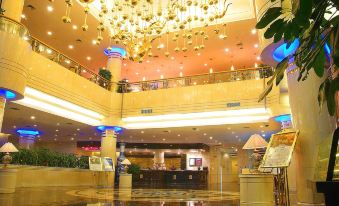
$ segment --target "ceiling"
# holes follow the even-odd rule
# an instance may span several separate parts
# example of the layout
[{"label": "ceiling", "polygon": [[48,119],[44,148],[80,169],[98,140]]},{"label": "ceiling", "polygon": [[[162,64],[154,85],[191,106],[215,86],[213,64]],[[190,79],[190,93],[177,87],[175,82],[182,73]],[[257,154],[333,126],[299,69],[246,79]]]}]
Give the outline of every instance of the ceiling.
[{"label": "ceiling", "polygon": [[[255,63],[261,63],[257,60],[259,49],[257,48],[258,40],[258,35],[251,32],[255,26],[256,21],[254,17],[253,1],[249,0],[238,0],[233,2],[229,13],[226,17],[227,21],[226,33],[228,37],[226,40],[219,39],[218,35],[214,34],[215,25],[205,28],[205,32],[209,35],[209,40],[205,41],[205,49],[197,52],[191,49],[194,46],[186,46],[190,49],[187,52],[174,52],[175,43],[170,40],[167,46],[166,36],[154,41],[152,54],[159,57],[148,58],[142,63],[132,62],[128,60],[123,60],[122,77],[134,81],[157,79],[162,75],[166,78],[178,77],[181,71],[183,76],[200,74],[209,72],[212,67],[213,72],[230,70],[232,64],[236,69],[254,67]],[[88,68],[96,71],[101,67],[106,65],[107,57],[103,54],[103,50],[110,45],[107,31],[103,34],[104,40],[100,45],[95,45],[91,42],[96,39],[97,33],[96,28],[98,23],[96,18],[90,15],[87,20],[90,29],[85,33],[81,29],[84,19],[83,7],[75,2],[71,12],[72,24],[66,24],[62,22],[61,17],[65,14],[66,6],[64,1],[57,1],[25,0],[25,7],[23,12],[25,17],[22,21],[28,28],[32,36],[60,51]],[[165,48],[160,51],[155,48],[160,44],[164,44]],[[168,46],[169,53],[171,53],[169,57],[165,57],[164,53]],[[54,11],[47,11],[48,6],[52,7]],[[172,38],[173,33],[169,33],[169,39]],[[52,32],[52,36],[47,34],[48,31]],[[74,47],[72,49],[68,48],[70,44]],[[78,29],[73,29],[74,25]]]},{"label": "ceiling", "polygon": [[[220,144],[226,144],[230,146],[236,146],[243,145],[248,138],[253,134],[257,133],[263,135],[264,133],[267,140],[272,134],[280,130],[280,125],[272,120],[268,123],[239,124],[235,125],[228,125],[193,127],[169,128],[137,130],[126,130],[118,137],[118,141],[138,143],[202,143],[210,145]],[[20,128],[31,129],[35,129],[40,130],[41,134],[37,141],[58,142],[83,141],[93,140],[101,141],[100,133],[94,127],[70,120],[44,112],[30,108],[11,102],[6,105],[2,131],[3,133],[12,134],[13,138],[19,138],[15,131]],[[36,118],[31,119],[32,115]]]}]

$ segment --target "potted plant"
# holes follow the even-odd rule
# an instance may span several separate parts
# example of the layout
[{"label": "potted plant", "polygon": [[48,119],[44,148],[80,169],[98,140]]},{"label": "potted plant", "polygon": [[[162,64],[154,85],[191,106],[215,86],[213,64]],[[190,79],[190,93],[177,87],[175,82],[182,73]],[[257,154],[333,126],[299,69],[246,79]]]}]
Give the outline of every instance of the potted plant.
[{"label": "potted plant", "polygon": [[267,28],[263,36],[267,39],[273,38],[274,44],[282,40],[287,43],[287,49],[298,39],[299,45],[294,53],[284,58],[281,62],[277,64],[275,71],[265,90],[260,96],[259,101],[263,100],[270,92],[274,84],[278,85],[284,77],[285,71],[292,60],[299,69],[299,76],[298,81],[306,81],[312,69],[319,78],[326,77],[320,86],[318,92],[318,102],[321,109],[326,102],[329,113],[333,116],[336,108],[335,99],[336,92],[339,90],[339,79],[338,75],[339,59],[339,15],[335,15],[339,8],[339,2],[336,0],[324,0],[320,1],[310,0],[300,0],[292,1],[292,8],[284,8],[288,0],[275,0],[271,0],[272,6],[266,10],[256,25],[257,30]]},{"label": "potted plant", "polygon": [[140,170],[140,166],[136,164],[132,164],[128,166],[127,172],[128,174],[132,174],[132,181],[133,179],[135,180],[137,176],[138,174],[139,176]]},{"label": "potted plant", "polygon": [[[111,72],[103,67],[104,68],[99,68],[99,73],[98,73],[100,77],[102,77],[103,79],[100,78],[99,81],[99,85],[103,87],[106,87],[110,85],[106,85],[104,84],[108,82],[108,84],[110,84],[112,76]],[[107,80],[107,81],[103,81],[106,80]]]}]

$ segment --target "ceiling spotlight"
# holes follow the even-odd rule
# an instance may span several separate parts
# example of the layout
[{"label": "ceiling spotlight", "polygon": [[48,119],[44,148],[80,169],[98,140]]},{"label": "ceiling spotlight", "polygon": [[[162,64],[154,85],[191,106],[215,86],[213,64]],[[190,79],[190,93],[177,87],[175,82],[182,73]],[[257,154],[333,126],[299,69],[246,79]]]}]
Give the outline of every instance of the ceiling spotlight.
[{"label": "ceiling spotlight", "polygon": [[209,65],[206,63],[203,65],[206,67]]},{"label": "ceiling spotlight", "polygon": [[231,67],[231,71],[234,71],[235,69],[233,65]]},{"label": "ceiling spotlight", "polygon": [[68,47],[69,49],[73,49],[75,47],[73,45],[69,45]]},{"label": "ceiling spotlight", "polygon": [[206,133],[202,134],[205,136],[208,134]]},{"label": "ceiling spotlight", "polygon": [[32,126],[37,127],[36,123],[35,125]]},{"label": "ceiling spotlight", "polygon": [[229,48],[225,48],[225,52],[229,52]]},{"label": "ceiling spotlight", "polygon": [[77,128],[77,131],[80,131],[80,128]]},{"label": "ceiling spotlight", "polygon": [[160,78],[163,79],[164,77],[163,73],[162,75],[161,73]]},{"label": "ceiling spotlight", "polygon": [[209,71],[209,73],[213,73],[213,68],[210,68]]},{"label": "ceiling spotlight", "polygon": [[182,70],[184,67],[181,65],[179,68]]},{"label": "ceiling spotlight", "polygon": [[202,55],[200,54],[202,53],[197,53],[198,56]]},{"label": "ceiling spotlight", "polygon": [[167,139],[164,138],[161,140],[165,141]]},{"label": "ceiling spotlight", "polygon": [[183,75],[182,71],[181,73],[180,71],[179,76],[182,77]]},{"label": "ceiling spotlight", "polygon": [[26,19],[26,15],[25,14],[21,14],[21,18],[24,19]]},{"label": "ceiling spotlight", "polygon": [[53,7],[51,6],[47,6],[47,10],[48,12],[52,12],[53,11]]},{"label": "ceiling spotlight", "polygon": [[176,136],[180,137],[182,135],[179,134]]},{"label": "ceiling spotlight", "polygon": [[230,130],[232,128],[229,127],[226,129]]},{"label": "ceiling spotlight", "polygon": [[264,126],[265,125],[260,125],[260,128],[263,128]]},{"label": "ceiling spotlight", "polygon": [[259,56],[256,57],[257,60],[261,60],[261,57]]},{"label": "ceiling spotlight", "polygon": [[176,59],[172,56],[171,59],[172,60]]},{"label": "ceiling spotlight", "polygon": [[122,65],[126,67],[128,65],[125,63]]},{"label": "ceiling spotlight", "polygon": [[253,35],[257,33],[257,30],[256,29],[252,29],[251,32]]},{"label": "ceiling spotlight", "polygon": [[89,56],[85,58],[88,60],[91,60],[91,57]]},{"label": "ceiling spotlight", "polygon": [[146,63],[149,63],[151,61],[147,60]]},{"label": "ceiling spotlight", "polygon": [[36,117],[35,116],[31,116],[30,119],[34,120]]},{"label": "ceiling spotlight", "polygon": [[95,45],[97,44],[97,41],[96,40],[92,40],[92,44]]},{"label": "ceiling spotlight", "polygon": [[254,44],[254,48],[258,48],[260,46],[258,44]]},{"label": "ceiling spotlight", "polygon": [[139,73],[137,72],[134,74],[139,75]]},{"label": "ceiling spotlight", "polygon": [[72,141],[75,139],[73,137],[69,139]]},{"label": "ceiling spotlight", "polygon": [[211,140],[214,138],[211,136],[208,138]]},{"label": "ceiling spotlight", "polygon": [[60,130],[57,129],[54,131],[58,132]]},{"label": "ceiling spotlight", "polygon": [[145,131],[141,131],[142,135],[144,132]]},{"label": "ceiling spotlight", "polygon": [[51,31],[47,31],[47,35],[51,36],[52,34],[52,32]]},{"label": "ceiling spotlight", "polygon": [[[77,25],[74,25],[72,26],[73,30],[76,30],[78,28]],[[95,40],[94,40],[95,41]],[[95,42],[96,43],[96,42]]]},{"label": "ceiling spotlight", "polygon": [[57,126],[61,125],[59,124],[61,123],[57,123]]}]

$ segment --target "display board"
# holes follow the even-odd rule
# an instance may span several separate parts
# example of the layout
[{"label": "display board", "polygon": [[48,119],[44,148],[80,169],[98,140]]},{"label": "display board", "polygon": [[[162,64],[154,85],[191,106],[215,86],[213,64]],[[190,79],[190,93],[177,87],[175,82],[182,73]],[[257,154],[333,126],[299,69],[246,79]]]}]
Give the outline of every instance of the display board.
[{"label": "display board", "polygon": [[103,167],[104,171],[115,171],[114,166],[114,160],[113,162],[112,158],[108,157],[103,157],[102,159]]},{"label": "display board", "polygon": [[89,169],[93,171],[115,171],[114,166],[114,161],[109,157],[102,157],[92,156],[90,157],[89,158]]},{"label": "display board", "polygon": [[292,155],[295,145],[298,134],[298,131],[290,130],[286,130],[273,135],[272,135],[264,157],[260,166],[260,168],[275,168],[288,167],[290,163]]},{"label": "display board", "polygon": [[189,158],[189,166],[198,166],[198,167],[202,166],[202,158]]},{"label": "display board", "polygon": [[100,157],[93,156],[89,157],[89,169],[93,171],[103,171],[102,162],[102,161],[101,157]]}]

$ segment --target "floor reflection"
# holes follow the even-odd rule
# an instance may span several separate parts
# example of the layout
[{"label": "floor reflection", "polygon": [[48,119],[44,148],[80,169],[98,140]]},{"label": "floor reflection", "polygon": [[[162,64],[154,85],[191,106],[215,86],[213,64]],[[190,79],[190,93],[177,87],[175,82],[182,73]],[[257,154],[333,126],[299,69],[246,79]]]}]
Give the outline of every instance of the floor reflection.
[{"label": "floor reflection", "polygon": [[58,187],[48,187],[46,188],[18,188],[14,194],[0,194],[0,206],[48,206],[61,205],[84,206],[142,206],[146,205],[153,206],[239,206],[239,192],[225,191],[221,192],[213,190],[199,190],[167,189],[144,189],[122,190],[114,190],[110,188],[80,188]]}]

